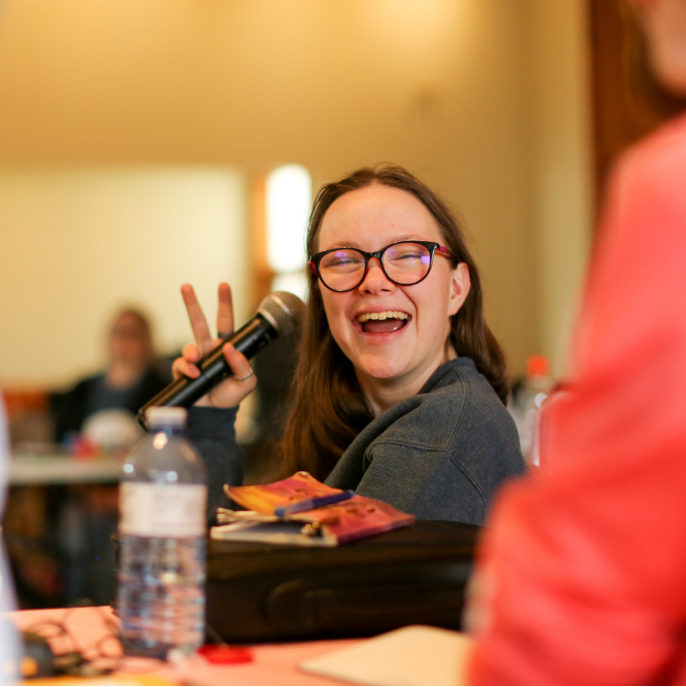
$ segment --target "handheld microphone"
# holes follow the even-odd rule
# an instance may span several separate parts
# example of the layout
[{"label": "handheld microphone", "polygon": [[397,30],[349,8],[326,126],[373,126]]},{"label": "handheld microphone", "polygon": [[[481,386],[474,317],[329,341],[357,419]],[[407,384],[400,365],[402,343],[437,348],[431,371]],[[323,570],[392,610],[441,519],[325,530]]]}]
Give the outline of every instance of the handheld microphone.
[{"label": "handheld microphone", "polygon": [[148,408],[154,406],[174,406],[189,407],[219,383],[233,374],[223,354],[224,343],[230,343],[240,352],[248,358],[252,357],[271,341],[278,337],[290,334],[298,328],[304,312],[304,303],[292,293],[279,291],[271,294],[262,301],[255,316],[245,325],[225,339],[206,356],[199,361],[200,376],[194,379],[183,376],[173,382],[144,405],[140,410],[137,417],[139,424],[147,429],[145,415]]}]

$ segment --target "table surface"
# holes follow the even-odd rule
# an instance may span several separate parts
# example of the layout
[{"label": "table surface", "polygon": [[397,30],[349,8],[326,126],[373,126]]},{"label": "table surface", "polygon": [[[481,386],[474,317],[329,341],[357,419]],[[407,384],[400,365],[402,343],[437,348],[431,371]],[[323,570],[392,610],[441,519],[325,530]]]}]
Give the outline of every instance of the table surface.
[{"label": "table surface", "polygon": [[[150,659],[124,658],[114,674],[100,680],[88,678],[81,684],[141,684],[266,685],[335,685],[348,684],[299,671],[297,667],[299,663],[356,644],[362,640],[333,640],[253,646],[254,660],[249,663],[219,666],[210,664],[200,657],[189,659],[177,666]],[[12,614],[18,628],[24,631],[31,629],[46,637],[58,622],[70,634],[51,638],[50,643],[56,653],[77,649],[86,655],[92,655],[101,649],[111,655],[120,653],[119,643],[112,636],[112,625],[118,623],[111,607],[80,607],[71,609],[24,610]],[[77,679],[71,678],[60,684],[79,684]],[[48,684],[43,677],[40,684]]]},{"label": "table surface", "polygon": [[118,483],[122,475],[123,459],[110,456],[106,456],[87,458],[78,458],[65,454],[43,454],[22,452],[12,454],[9,481],[11,486],[44,485],[86,483],[91,484]]}]

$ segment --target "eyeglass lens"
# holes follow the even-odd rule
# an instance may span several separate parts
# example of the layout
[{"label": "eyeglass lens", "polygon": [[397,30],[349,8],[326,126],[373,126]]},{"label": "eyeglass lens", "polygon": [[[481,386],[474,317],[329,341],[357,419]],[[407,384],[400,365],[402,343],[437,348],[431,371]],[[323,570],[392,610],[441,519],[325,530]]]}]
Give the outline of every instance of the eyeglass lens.
[{"label": "eyeglass lens", "polygon": [[[431,251],[426,247],[420,244],[408,242],[391,245],[382,252],[382,266],[387,277],[394,282],[401,285],[412,285],[422,280],[427,274],[431,265]],[[327,287],[337,291],[351,290],[360,284],[363,278],[365,270],[365,258],[363,253],[355,249],[341,249],[325,254],[319,264],[320,277]]]}]

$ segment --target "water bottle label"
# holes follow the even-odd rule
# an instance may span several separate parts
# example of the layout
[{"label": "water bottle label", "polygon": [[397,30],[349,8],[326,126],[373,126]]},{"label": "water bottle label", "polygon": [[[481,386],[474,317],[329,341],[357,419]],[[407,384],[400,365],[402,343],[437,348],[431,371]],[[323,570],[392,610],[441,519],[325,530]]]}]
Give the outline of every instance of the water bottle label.
[{"label": "water bottle label", "polygon": [[149,537],[191,537],[204,535],[206,528],[205,517],[207,489],[205,485],[180,485],[168,484],[164,485],[144,483],[124,482],[120,490],[120,517],[119,530],[122,534]]}]

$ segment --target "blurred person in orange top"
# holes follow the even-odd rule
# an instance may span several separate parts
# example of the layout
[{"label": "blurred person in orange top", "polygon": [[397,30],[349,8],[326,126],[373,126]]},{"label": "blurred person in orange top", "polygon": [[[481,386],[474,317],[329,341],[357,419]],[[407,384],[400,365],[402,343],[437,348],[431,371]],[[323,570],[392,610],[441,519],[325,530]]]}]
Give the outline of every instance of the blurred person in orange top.
[{"label": "blurred person in orange top", "polygon": [[[483,684],[686,684],[686,333],[686,115],[682,114],[629,150],[618,162],[610,183],[575,344],[575,370],[567,393],[548,407],[542,457],[549,456],[553,470],[531,476],[503,489],[481,547],[468,619],[477,642],[468,669],[469,682]],[[652,70],[662,85],[677,94],[686,94],[686,0],[630,0],[647,40]]]}]

